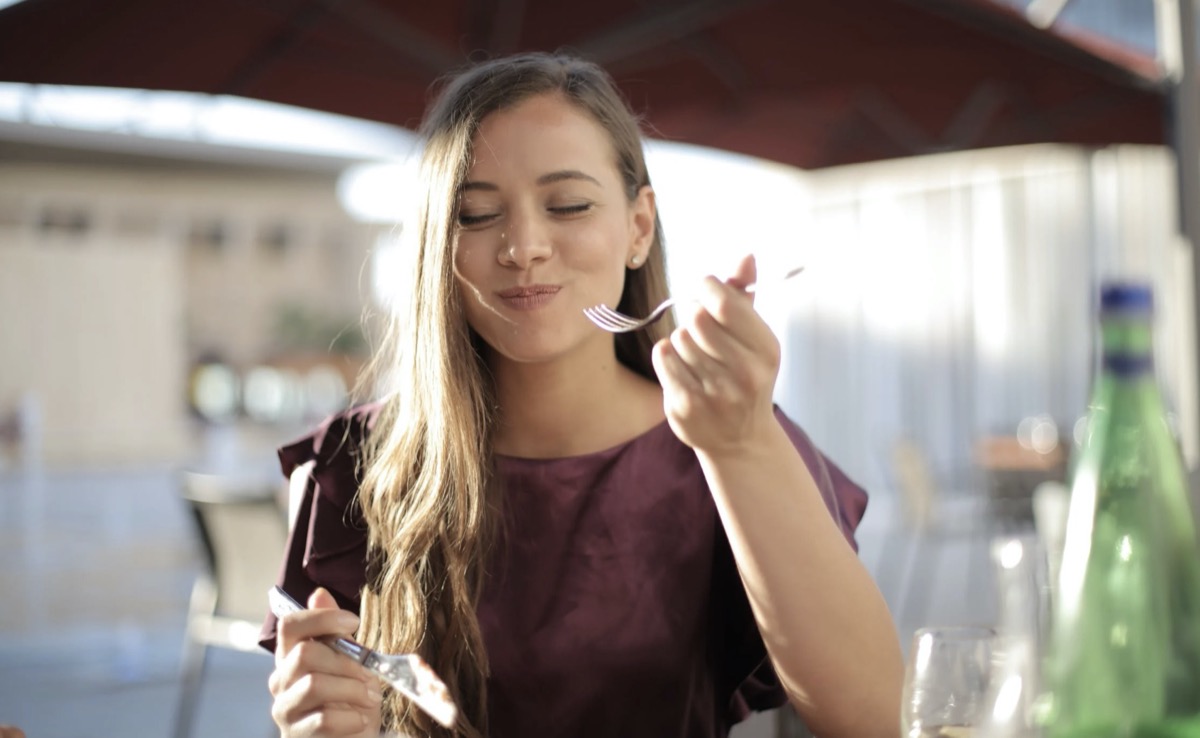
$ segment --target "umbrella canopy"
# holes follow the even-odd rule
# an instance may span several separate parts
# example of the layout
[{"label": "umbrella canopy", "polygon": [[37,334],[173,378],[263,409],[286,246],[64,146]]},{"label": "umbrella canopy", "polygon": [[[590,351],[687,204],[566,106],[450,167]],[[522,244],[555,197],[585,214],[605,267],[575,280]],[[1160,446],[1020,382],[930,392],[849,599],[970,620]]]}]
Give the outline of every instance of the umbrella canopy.
[{"label": "umbrella canopy", "polygon": [[126,87],[240,95],[413,127],[422,117],[434,80],[473,59],[530,49],[571,51],[602,63],[614,76],[654,137],[712,146],[811,168],[955,149],[1040,142],[1101,144],[1164,142],[1164,84],[1152,59],[1090,38],[1034,28],[1018,12],[993,0],[611,0],[597,3],[526,0],[28,0],[0,11],[0,81]]}]

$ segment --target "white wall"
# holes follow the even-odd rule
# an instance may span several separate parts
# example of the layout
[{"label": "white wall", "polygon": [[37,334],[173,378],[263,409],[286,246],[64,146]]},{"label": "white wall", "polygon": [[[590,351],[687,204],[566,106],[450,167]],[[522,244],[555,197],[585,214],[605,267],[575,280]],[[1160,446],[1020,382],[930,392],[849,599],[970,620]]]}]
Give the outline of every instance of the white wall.
[{"label": "white wall", "polygon": [[[359,277],[374,230],[352,222],[338,205],[332,175],[251,173],[239,168],[90,164],[82,157],[77,164],[0,163],[0,405],[0,419],[13,412],[23,396],[34,395],[42,406],[44,460],[54,464],[98,464],[174,460],[189,451],[188,371],[197,354],[214,351],[240,367],[271,359],[271,336],[280,303],[293,300],[322,315],[344,316],[348,325],[356,324],[360,309]],[[197,225],[220,222],[229,235],[217,249],[194,242]],[[263,236],[276,226],[290,229],[286,248],[272,250]]]},{"label": "white wall", "polygon": [[11,406],[23,393],[33,393],[40,403],[45,433],[43,448],[47,461],[95,462],[140,458],[168,458],[182,452],[184,439],[181,408],[186,368],[181,324],[183,319],[180,264],[177,251],[141,244],[134,248],[115,247],[110,243],[68,244],[36,243],[22,239],[0,245],[0,314],[7,316],[0,323],[0,396]]}]

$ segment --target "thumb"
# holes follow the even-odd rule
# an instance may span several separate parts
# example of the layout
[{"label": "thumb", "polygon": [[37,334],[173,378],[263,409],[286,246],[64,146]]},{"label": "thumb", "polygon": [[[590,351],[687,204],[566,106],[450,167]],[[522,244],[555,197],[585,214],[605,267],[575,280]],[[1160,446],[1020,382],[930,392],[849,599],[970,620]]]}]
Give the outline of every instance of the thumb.
[{"label": "thumb", "polygon": [[756,260],[753,254],[747,254],[740,259],[731,276],[726,280],[726,284],[743,290],[756,282],[757,276]]},{"label": "thumb", "polygon": [[309,609],[336,609],[340,607],[329,591],[322,587],[318,587],[308,598],[308,605]]}]

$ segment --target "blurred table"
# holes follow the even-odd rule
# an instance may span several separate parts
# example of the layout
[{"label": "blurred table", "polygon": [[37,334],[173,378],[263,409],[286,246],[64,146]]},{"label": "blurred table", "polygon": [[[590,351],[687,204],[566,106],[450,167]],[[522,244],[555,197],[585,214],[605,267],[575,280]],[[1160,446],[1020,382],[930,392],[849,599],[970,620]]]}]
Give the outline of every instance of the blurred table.
[{"label": "blurred table", "polygon": [[1067,449],[1061,441],[1042,451],[1023,443],[1015,436],[984,436],[975,443],[974,457],[977,467],[983,472],[988,493],[989,513],[1004,522],[1020,525],[1031,525],[1033,521],[1033,491],[1041,483],[1047,481],[1065,482],[1067,455]]}]

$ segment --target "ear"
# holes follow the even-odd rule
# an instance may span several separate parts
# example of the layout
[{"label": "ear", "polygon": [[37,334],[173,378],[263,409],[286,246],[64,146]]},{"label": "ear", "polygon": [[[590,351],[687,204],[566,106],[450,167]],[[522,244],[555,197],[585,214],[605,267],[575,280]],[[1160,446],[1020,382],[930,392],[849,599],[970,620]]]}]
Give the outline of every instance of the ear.
[{"label": "ear", "polygon": [[630,250],[627,256],[627,263],[635,263],[639,265],[644,262],[647,254],[652,244],[655,233],[656,211],[655,194],[651,186],[647,185],[640,188],[636,197],[630,204]]}]

